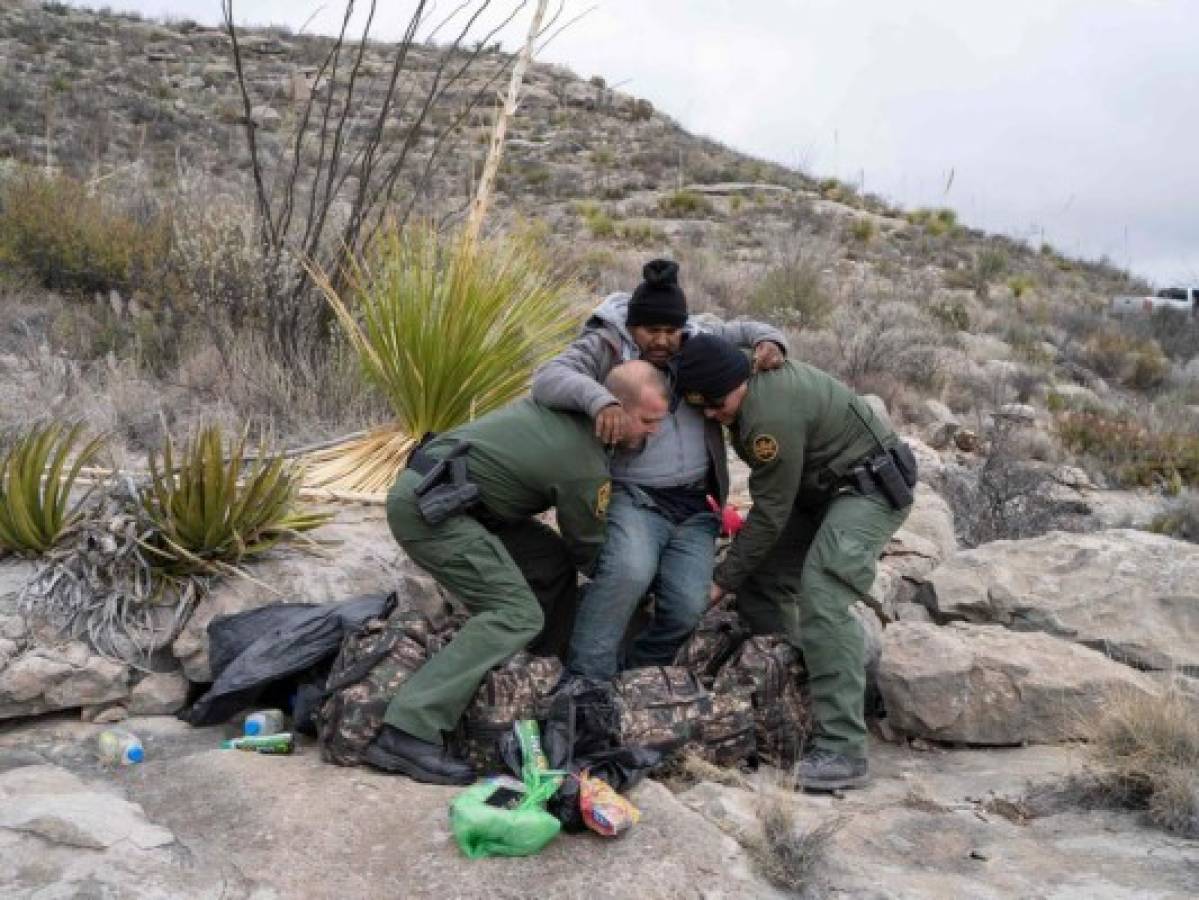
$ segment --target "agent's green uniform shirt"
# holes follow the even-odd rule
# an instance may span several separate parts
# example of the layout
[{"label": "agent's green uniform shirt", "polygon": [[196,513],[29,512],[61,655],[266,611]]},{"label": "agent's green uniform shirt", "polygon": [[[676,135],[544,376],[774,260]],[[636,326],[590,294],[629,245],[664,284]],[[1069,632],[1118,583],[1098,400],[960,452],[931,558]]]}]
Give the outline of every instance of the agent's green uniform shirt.
[{"label": "agent's green uniform shirt", "polygon": [[[454,728],[488,671],[530,645],[540,652],[563,653],[570,637],[577,598],[577,570],[588,572],[602,546],[610,487],[607,455],[584,415],[549,410],[524,398],[431,441],[424,450],[440,459],[458,439],[471,441],[467,472],[479,488],[486,515],[459,514],[433,527],[420,516],[413,491],[422,478],[412,470],[401,473],[388,495],[388,527],[410,557],[467,607],[471,616],[452,641],[411,676],[391,700],[384,721],[411,735],[435,743]],[[555,507],[561,535],[531,517]]]},{"label": "agent's green uniform shirt", "polygon": [[755,633],[782,633],[802,652],[808,675],[815,731],[811,743],[820,748],[860,758],[867,753],[863,709],[865,681],[863,635],[850,607],[872,588],[879,554],[906,517],[909,509],[895,510],[876,493],[861,494],[847,487],[843,478],[851,468],[896,442],[893,431],[865,401],[827,373],[803,364],[788,362],[779,370],[753,375],[731,434],[735,450],[751,468],[749,484],[753,505],[745,525],[714,574],[715,583],[736,593],[738,612]]},{"label": "agent's green uniform shirt", "polygon": [[440,458],[459,440],[471,441],[468,465],[471,480],[479,486],[482,503],[492,515],[513,522],[556,508],[559,532],[569,547],[577,569],[585,573],[590,570],[603,543],[606,511],[610,491],[608,453],[594,435],[592,423],[582,415],[551,410],[526,397],[432,440],[425,448],[430,455]]},{"label": "agent's green uniform shirt", "polygon": [[808,506],[826,503],[835,484],[860,460],[895,440],[890,425],[878,419],[870,406],[846,386],[823,371],[801,363],[788,361],[778,370],[753,375],[731,434],[734,450],[751,468],[749,487],[754,503],[743,529],[713,576],[717,584],[733,591],[764,559],[778,540],[797,503]]}]

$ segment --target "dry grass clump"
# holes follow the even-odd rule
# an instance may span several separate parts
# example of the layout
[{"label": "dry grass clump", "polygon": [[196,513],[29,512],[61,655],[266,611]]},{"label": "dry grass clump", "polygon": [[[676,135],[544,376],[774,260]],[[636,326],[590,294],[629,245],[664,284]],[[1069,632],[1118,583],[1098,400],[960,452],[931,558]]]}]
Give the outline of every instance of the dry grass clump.
[{"label": "dry grass clump", "polygon": [[1124,693],[1113,696],[1091,727],[1090,739],[1093,756],[1108,775],[1107,789],[1127,805],[1147,808],[1149,818],[1154,824],[1189,837],[1199,837],[1199,704],[1173,686],[1156,699],[1146,699],[1142,694]]},{"label": "dry grass clump", "polygon": [[752,789],[752,785],[741,772],[735,769],[722,767],[710,762],[696,753],[688,752],[683,755],[680,764],[681,773],[683,777],[689,779],[691,783],[710,782],[743,789]]},{"label": "dry grass clump", "polygon": [[794,789],[785,790],[783,785],[763,789],[755,812],[762,829],[759,834],[741,835],[741,841],[761,874],[777,888],[798,893],[813,890],[817,885],[820,871],[825,863],[830,843],[843,824],[839,818],[829,819],[805,831],[798,826],[793,799]]}]

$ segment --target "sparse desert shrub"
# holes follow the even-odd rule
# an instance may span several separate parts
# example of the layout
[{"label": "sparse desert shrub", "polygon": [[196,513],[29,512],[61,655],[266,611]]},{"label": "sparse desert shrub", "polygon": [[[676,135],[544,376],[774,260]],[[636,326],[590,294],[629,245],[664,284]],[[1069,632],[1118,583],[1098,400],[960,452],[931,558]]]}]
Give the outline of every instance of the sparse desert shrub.
[{"label": "sparse desert shrub", "polygon": [[930,305],[928,311],[944,328],[950,331],[970,331],[970,316],[965,304],[959,299],[951,299]]},{"label": "sparse desert shrub", "polygon": [[648,221],[623,222],[616,227],[616,232],[621,239],[637,247],[647,247],[659,244],[665,240],[665,236]]},{"label": "sparse desert shrub", "polygon": [[1048,493],[1052,478],[1045,468],[1029,461],[1021,451],[1021,426],[999,420],[987,435],[989,448],[981,464],[975,469],[950,467],[946,469],[944,495],[953,512],[955,532],[964,547],[975,547],[994,540],[1027,538],[1045,533],[1062,524],[1064,512]]},{"label": "sparse desert shrub", "polygon": [[944,235],[954,230],[957,226],[957,215],[954,210],[947,208],[930,209],[925,207],[908,213],[906,217],[911,224],[921,226],[929,236],[938,237]]},{"label": "sparse desert shrub", "polygon": [[1173,360],[1184,363],[1199,356],[1199,322],[1192,315],[1185,312],[1167,309],[1161,309],[1154,312],[1151,316],[1126,318],[1121,326],[1146,340],[1155,342],[1166,356]]},{"label": "sparse desert shrub", "polygon": [[1170,372],[1170,362],[1155,340],[1138,338],[1114,327],[1110,326],[1093,332],[1084,343],[1083,356],[1089,366],[1104,377],[1120,379],[1126,386],[1139,390],[1146,390],[1159,386]]},{"label": "sparse desert shrub", "polygon": [[1172,432],[1152,428],[1127,414],[1106,414],[1094,412],[1070,412],[1057,417],[1057,430],[1063,445],[1066,449],[1097,462],[1116,482],[1128,486],[1166,485],[1176,480],[1187,486],[1199,485],[1199,435],[1187,432]]},{"label": "sparse desert shrub", "polygon": [[806,244],[770,270],[751,292],[747,306],[749,313],[782,325],[790,325],[806,329],[820,328],[828,321],[834,307],[834,301],[825,284],[823,271],[830,263],[829,249],[821,244]]},{"label": "sparse desert shrub", "polygon": [[786,785],[775,787],[765,787],[759,794],[755,810],[761,833],[741,835],[741,840],[761,874],[776,887],[785,891],[799,893],[813,891],[820,872],[826,862],[830,844],[843,823],[834,817],[813,828],[801,831],[794,808],[793,789]]},{"label": "sparse desert shrub", "polygon": [[1146,808],[1150,822],[1187,837],[1199,837],[1199,711],[1194,700],[1173,686],[1158,697],[1146,698],[1142,693],[1122,692],[1111,697],[1088,729],[1093,759],[1110,776],[1106,786],[1115,798],[1135,807]]},{"label": "sparse desert shrub", "polygon": [[682,218],[687,217],[698,217],[711,214],[713,210],[711,202],[708,198],[698,192],[684,189],[675,191],[659,199],[659,209],[664,215]]},{"label": "sparse desert shrub", "polygon": [[944,344],[929,318],[921,313],[914,304],[905,299],[885,300],[875,297],[858,296],[840,304],[830,320],[836,349],[832,371],[856,389],[873,376],[890,375],[926,387],[930,386],[938,368],[935,350]]},{"label": "sparse desert shrub", "polygon": [[983,299],[988,298],[990,282],[1004,273],[1008,266],[1008,257],[1002,250],[992,249],[986,249],[979,253],[974,262],[974,288],[978,296]]},{"label": "sparse desert shrub", "polygon": [[103,197],[91,194],[80,181],[65,176],[47,177],[31,171],[5,182],[0,197],[0,263],[29,270],[47,289],[89,294],[114,290],[125,292],[140,286],[156,286],[156,273],[168,254],[170,237],[169,224],[162,216],[143,222],[124,212]]},{"label": "sparse desert shrub", "polygon": [[876,228],[873,220],[866,218],[856,219],[850,229],[850,236],[857,242],[865,244],[870,242],[876,234]]},{"label": "sparse desert shrub", "polygon": [[1156,516],[1149,527],[1152,532],[1199,544],[1199,496],[1192,493],[1174,501],[1166,511]]},{"label": "sparse desert shrub", "polygon": [[616,224],[611,216],[601,210],[589,216],[585,220],[589,231],[592,237],[597,238],[603,238],[615,236],[616,230]]},{"label": "sparse desert shrub", "polygon": [[1011,277],[1008,281],[1008,286],[1016,300],[1020,300],[1035,287],[1035,280],[1030,276],[1021,274]]}]

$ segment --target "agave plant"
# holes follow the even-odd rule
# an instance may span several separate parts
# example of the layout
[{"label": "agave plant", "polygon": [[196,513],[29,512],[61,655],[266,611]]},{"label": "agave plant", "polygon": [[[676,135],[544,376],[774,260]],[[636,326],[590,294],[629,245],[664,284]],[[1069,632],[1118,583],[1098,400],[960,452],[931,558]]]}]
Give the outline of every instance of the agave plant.
[{"label": "agave plant", "polygon": [[444,238],[428,227],[411,225],[402,231],[391,229],[374,242],[363,265],[349,274],[345,300],[320,271],[311,271],[359,358],[366,377],[385,394],[397,420],[361,438],[314,456],[308,483],[376,493],[389,487],[415,440],[428,431],[444,431],[500,406],[525,392],[534,367],[555,354],[579,325],[567,299],[574,285],[531,240],[509,236],[476,243],[464,238]]},{"label": "agave plant", "polygon": [[[16,440],[0,464],[0,549],[21,553],[43,553],[53,547],[79,519],[84,497],[71,504],[70,496],[81,469],[97,456],[103,444],[103,437],[97,437],[78,448],[83,426],[77,424],[69,428],[59,423],[32,428]],[[67,468],[72,454],[75,461]]]},{"label": "agave plant", "polygon": [[332,516],[302,509],[297,501],[302,477],[280,457],[267,454],[263,445],[247,462],[245,432],[227,448],[219,426],[209,426],[182,447],[177,464],[174,449],[168,436],[160,461],[152,452],[149,457],[150,479],[142,494],[142,505],[155,533],[145,544],[170,570],[177,572],[224,572],[247,557],[258,556],[283,541],[325,524]]}]

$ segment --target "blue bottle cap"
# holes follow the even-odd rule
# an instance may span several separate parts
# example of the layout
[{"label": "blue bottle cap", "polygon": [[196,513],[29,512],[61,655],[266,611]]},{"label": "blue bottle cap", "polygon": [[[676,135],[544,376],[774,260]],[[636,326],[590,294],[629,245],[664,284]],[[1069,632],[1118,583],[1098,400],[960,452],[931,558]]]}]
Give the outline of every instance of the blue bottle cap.
[{"label": "blue bottle cap", "polygon": [[144,749],[140,746],[130,747],[126,752],[126,757],[130,763],[141,763],[144,759]]},{"label": "blue bottle cap", "polygon": [[248,719],[244,724],[244,734],[252,736],[258,735],[261,731],[262,723],[256,719]]}]

